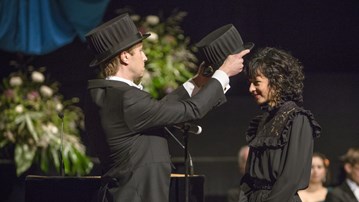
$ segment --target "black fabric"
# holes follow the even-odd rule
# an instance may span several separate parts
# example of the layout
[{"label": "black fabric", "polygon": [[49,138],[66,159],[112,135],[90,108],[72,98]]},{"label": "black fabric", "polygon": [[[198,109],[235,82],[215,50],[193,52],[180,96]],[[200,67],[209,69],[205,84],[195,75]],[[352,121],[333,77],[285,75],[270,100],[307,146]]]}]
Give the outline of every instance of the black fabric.
[{"label": "black fabric", "polygon": [[330,191],[328,193],[326,197],[325,202],[358,202],[354,194],[351,190],[348,184],[347,184],[345,180],[342,184]]},{"label": "black fabric", "polygon": [[94,145],[102,166],[104,179],[111,178],[120,179],[116,186],[103,185],[102,193],[106,193],[106,201],[134,201],[159,202],[164,201],[164,197],[168,199],[170,172],[170,160],[166,136],[163,134],[162,126],[170,125],[201,118],[210,110],[226,101],[221,84],[216,79],[212,79],[194,96],[190,98],[182,86],[160,101],[151,98],[150,94],[122,82],[105,80],[89,80],[85,111],[85,118],[86,130]]},{"label": "black fabric", "polygon": [[299,107],[293,102],[286,102],[278,108],[266,112],[252,121],[247,132],[247,140],[250,147],[249,155],[246,165],[246,177],[242,178],[241,187],[248,201],[289,202],[296,201],[300,201],[296,191],[304,189],[308,186],[311,169],[311,164],[314,142],[314,138],[319,136],[320,132],[320,126],[314,119],[310,112]]},{"label": "black fabric", "polygon": [[98,197],[98,202],[110,202],[123,201],[133,202],[154,201],[169,201],[169,191],[163,187],[170,187],[170,178],[171,168],[169,164],[165,163],[155,163],[140,167],[131,172],[131,176],[127,180],[126,182],[116,183],[110,183],[106,186],[101,186],[102,190],[100,190]]},{"label": "black fabric", "polygon": [[211,66],[215,69],[217,69],[221,66],[228,55],[234,54],[239,52],[245,49],[252,49],[254,46],[254,44],[250,42],[243,45],[242,39],[238,31],[232,24],[228,24],[217,29],[212,32],[206,36],[199,42],[195,45],[199,48],[199,52],[202,56],[204,60],[207,64]]},{"label": "black fabric", "polygon": [[[63,177],[59,176],[46,176],[30,175],[26,176],[25,185],[25,201],[28,202],[95,202],[98,194],[102,195],[106,191],[119,191],[114,189],[109,190],[109,187],[117,186],[117,179],[103,179],[99,176],[73,177],[67,176]],[[185,177],[181,175],[171,176],[170,187],[169,202],[183,202],[185,198]],[[190,202],[204,202],[204,176],[194,175],[196,176],[189,176],[188,178],[190,190]],[[136,172],[138,179],[145,178],[146,173],[155,174],[156,170],[161,171],[161,168],[157,169],[146,170],[140,172]],[[135,193],[131,196],[127,196],[134,198],[139,197],[137,193]],[[154,167],[163,166],[160,164],[154,164]],[[104,183],[108,185],[106,189],[100,184],[104,185]],[[164,189],[160,189],[160,191],[165,191]],[[168,170],[164,166],[163,169]],[[164,179],[163,177],[159,182]],[[154,191],[157,191],[157,187]],[[127,201],[133,201],[131,199]]]},{"label": "black fabric", "polygon": [[85,202],[95,202],[96,194],[100,184],[100,176],[86,176],[80,177],[64,176],[66,177],[58,176],[49,176],[27,175],[25,181],[25,202]]}]

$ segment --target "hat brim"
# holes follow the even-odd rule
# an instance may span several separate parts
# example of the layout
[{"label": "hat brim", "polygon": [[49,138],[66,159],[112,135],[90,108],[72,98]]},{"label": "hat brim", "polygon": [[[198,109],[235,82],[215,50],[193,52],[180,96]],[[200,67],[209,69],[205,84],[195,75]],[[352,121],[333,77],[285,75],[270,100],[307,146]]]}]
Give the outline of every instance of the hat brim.
[{"label": "hat brim", "polygon": [[152,34],[149,33],[145,33],[147,34],[143,34],[142,37],[132,41],[127,44],[126,44],[120,48],[114,51],[106,57],[100,60],[99,60],[96,58],[92,60],[89,66],[91,67],[98,66],[98,65],[107,61],[113,58],[119,53],[142,41],[147,38]]},{"label": "hat brim", "polygon": [[247,49],[252,50],[254,48],[255,44],[252,42],[248,42],[243,45],[244,49],[243,50]]},{"label": "hat brim", "polygon": [[237,50],[230,54],[236,54],[242,51],[247,49],[252,50],[255,45],[255,44],[251,42],[246,42],[248,43],[244,43],[242,47],[241,47]]},{"label": "hat brim", "polygon": [[[243,46],[239,47],[237,50],[232,52],[231,54],[237,54],[244,50],[248,49],[251,50],[254,48],[255,44],[252,42],[246,42],[248,43],[244,43]],[[215,64],[211,64],[213,65],[215,69],[218,69],[223,63],[226,58],[222,58],[224,59]]]}]

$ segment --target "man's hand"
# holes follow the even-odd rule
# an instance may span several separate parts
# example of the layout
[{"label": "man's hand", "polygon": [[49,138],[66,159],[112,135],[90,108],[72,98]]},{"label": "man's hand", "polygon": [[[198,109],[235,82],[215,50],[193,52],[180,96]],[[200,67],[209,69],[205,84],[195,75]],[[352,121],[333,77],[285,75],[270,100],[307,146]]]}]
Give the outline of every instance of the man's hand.
[{"label": "man's hand", "polygon": [[229,77],[234,76],[238,74],[243,71],[243,66],[244,68],[243,61],[244,63],[243,57],[251,51],[248,49],[246,49],[237,54],[231,55],[228,56],[222,65],[219,69],[220,70],[224,71]]},{"label": "man's hand", "polygon": [[211,75],[205,76],[203,72],[204,72],[207,67],[206,66],[205,62],[202,62],[198,68],[197,74],[192,78],[194,79],[192,79],[196,86],[200,88],[206,84],[211,77]]}]

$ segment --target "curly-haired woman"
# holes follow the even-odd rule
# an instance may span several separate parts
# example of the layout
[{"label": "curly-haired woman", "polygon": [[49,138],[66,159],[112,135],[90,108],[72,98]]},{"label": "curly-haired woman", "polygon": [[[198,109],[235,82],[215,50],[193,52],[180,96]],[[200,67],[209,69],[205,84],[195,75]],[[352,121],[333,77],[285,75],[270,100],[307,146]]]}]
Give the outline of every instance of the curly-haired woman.
[{"label": "curly-haired woman", "polygon": [[297,193],[298,190],[305,189],[308,185],[310,177],[314,138],[319,137],[321,129],[319,125],[315,120],[311,112],[303,108],[303,84],[304,76],[302,70],[302,66],[298,60],[288,53],[282,50],[267,47],[258,51],[249,62],[247,72],[250,83],[249,91],[254,96],[255,100],[264,112],[262,115],[258,116],[251,121],[246,136],[247,141],[250,147],[250,151],[246,165],[246,173],[241,182],[241,188],[242,192],[241,201],[260,202],[258,201],[284,202],[301,201]]}]

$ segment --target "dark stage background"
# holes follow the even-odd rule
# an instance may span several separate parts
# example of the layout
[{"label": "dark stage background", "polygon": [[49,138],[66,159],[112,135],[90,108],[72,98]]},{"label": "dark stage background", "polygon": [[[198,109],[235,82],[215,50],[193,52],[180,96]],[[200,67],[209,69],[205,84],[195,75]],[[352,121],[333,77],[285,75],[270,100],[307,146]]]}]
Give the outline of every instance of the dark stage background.
[{"label": "dark stage background", "polygon": [[[209,32],[227,23],[233,23],[241,34],[244,41],[253,41],[257,47],[272,46],[288,50],[304,64],[306,76],[304,97],[306,108],[312,111],[323,129],[322,137],[315,142],[315,150],[326,154],[331,161],[331,167],[335,181],[338,174],[339,161],[338,157],[346,152],[347,148],[353,146],[359,146],[359,106],[359,72],[358,68],[359,26],[359,1],[355,0],[331,1],[292,1],[226,0],[221,1],[211,0],[161,0],[148,1],[132,0],[116,1],[112,0],[108,6],[104,21],[116,16],[115,10],[129,8],[142,16],[162,13],[166,17],[175,9],[189,12],[182,25],[186,35],[190,37],[193,44],[198,41]],[[199,136],[191,136],[189,148],[194,160],[195,173],[206,175],[205,187],[206,201],[225,201],[225,196],[228,189],[238,184],[237,151],[245,142],[244,134],[251,118],[261,112],[248,94],[248,85],[243,74],[231,79],[231,88],[228,94],[228,102],[220,108],[209,114],[197,123],[203,127],[203,133]],[[86,80],[93,76],[93,70],[88,67],[91,56],[85,45],[80,40],[76,40],[72,43],[46,55],[34,57],[32,64],[37,67],[46,66],[51,78],[58,80],[61,84],[60,91],[68,98],[76,96],[82,98],[86,87]],[[17,57],[14,53],[0,52],[1,77],[7,76],[13,70],[8,65],[8,61]],[[181,161],[183,153],[174,141],[170,140],[170,147],[174,162]],[[83,138],[87,142],[85,134]]]}]

